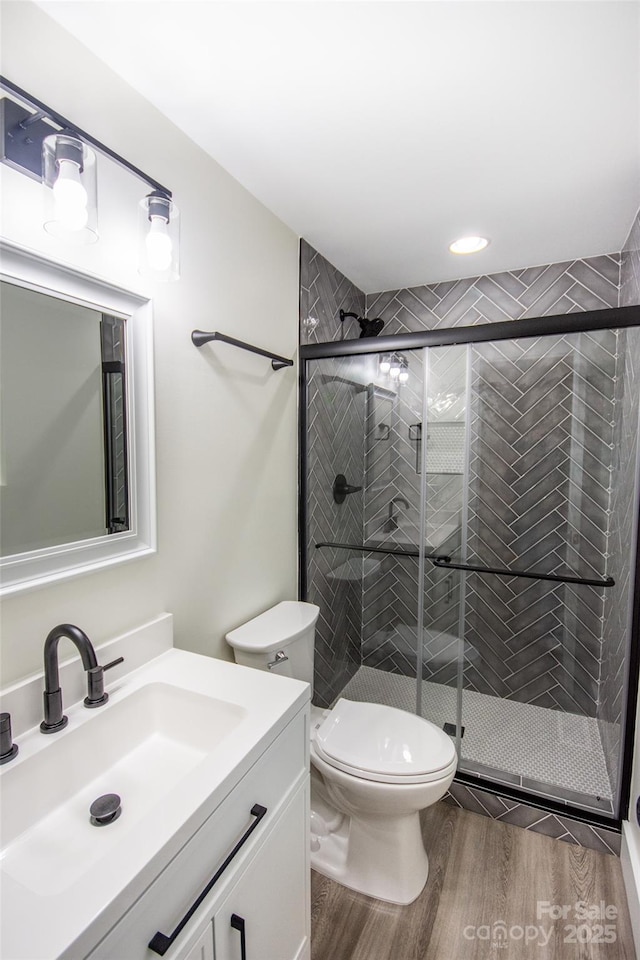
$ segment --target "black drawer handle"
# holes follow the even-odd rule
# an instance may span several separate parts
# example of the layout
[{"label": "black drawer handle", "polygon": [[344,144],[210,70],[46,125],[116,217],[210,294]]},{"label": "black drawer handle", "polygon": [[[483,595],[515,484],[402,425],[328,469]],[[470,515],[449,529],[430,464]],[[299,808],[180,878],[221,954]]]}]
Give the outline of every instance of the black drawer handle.
[{"label": "black drawer handle", "polygon": [[241,960],[247,960],[246,947],[245,919],[236,914],[232,914],[230,922],[232,928],[236,929],[240,932],[241,956]]},{"label": "black drawer handle", "polygon": [[259,804],[255,804],[251,809],[250,814],[256,819],[248,828],[205,887],[200,894],[169,936],[158,931],[148,944],[149,949],[163,957],[186,925],[242,847],[267,813],[267,808]]}]

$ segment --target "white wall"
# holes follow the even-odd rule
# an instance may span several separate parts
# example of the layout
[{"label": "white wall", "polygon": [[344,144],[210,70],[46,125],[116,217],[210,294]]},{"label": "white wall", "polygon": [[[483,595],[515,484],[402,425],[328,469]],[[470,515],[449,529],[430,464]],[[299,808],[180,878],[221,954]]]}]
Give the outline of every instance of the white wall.
[{"label": "white wall", "polygon": [[[191,329],[219,330],[293,358],[297,342],[298,258],[296,236],[156,110],[38,8],[28,2],[2,2],[2,73],[171,189],[182,213],[182,279],[145,289],[154,298],[158,509],[158,552],[156,556],[8,599],[3,605],[0,650],[3,685],[41,668],[43,638],[57,622],[77,622],[97,644],[167,609],[174,614],[177,646],[230,659],[223,633],[278,600],[296,596],[296,367],[273,373],[268,361],[221,344],[196,349],[190,342]],[[109,163],[101,162],[99,192],[101,241],[92,248],[60,248],[43,233],[39,220],[39,186],[1,165],[4,237],[73,263],[128,288],[146,292],[136,272],[135,201],[147,192],[145,186]]]}]

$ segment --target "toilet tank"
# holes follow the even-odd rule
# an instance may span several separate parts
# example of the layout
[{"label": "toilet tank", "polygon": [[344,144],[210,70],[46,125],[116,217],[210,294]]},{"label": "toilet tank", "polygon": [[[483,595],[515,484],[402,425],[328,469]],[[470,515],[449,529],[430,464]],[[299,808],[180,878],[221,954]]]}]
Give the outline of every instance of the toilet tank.
[{"label": "toilet tank", "polygon": [[313,681],[315,626],[319,613],[319,607],[310,603],[299,601],[283,601],[227,634],[225,638],[233,649],[235,661],[240,664],[299,679],[310,683],[313,691]]}]

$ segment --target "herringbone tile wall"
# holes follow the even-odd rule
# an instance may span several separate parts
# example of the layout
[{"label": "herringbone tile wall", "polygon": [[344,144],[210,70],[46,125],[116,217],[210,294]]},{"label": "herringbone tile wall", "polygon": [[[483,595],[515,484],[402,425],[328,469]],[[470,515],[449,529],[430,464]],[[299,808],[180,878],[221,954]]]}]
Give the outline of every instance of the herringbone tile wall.
[{"label": "herringbone tile wall", "polygon": [[384,334],[389,335],[427,329],[520,319],[618,306],[621,254],[615,254],[454,281],[433,284],[366,295],[366,315],[380,317],[385,321]]},{"label": "herringbone tile wall", "polygon": [[331,548],[316,549],[315,544],[324,541],[361,543],[363,527],[363,499],[361,494],[351,494],[339,505],[333,499],[334,478],[342,473],[351,485],[362,486],[364,479],[364,421],[366,405],[366,388],[361,381],[362,371],[357,357],[314,362],[308,384],[308,432],[307,461],[309,478],[307,504],[308,578],[308,600],[319,605],[320,612],[316,630],[314,701],[321,706],[329,706],[361,663],[362,595],[362,556]]},{"label": "herringbone tile wall", "polygon": [[[578,575],[601,575],[606,544],[612,410],[615,359],[610,335],[607,342],[584,338],[574,354],[574,343],[496,344],[474,348],[470,436],[470,560],[486,564],[573,568]],[[596,715],[600,675],[600,640],[603,593],[593,588],[550,587],[544,582],[506,580],[474,576],[468,577],[465,685],[471,690]],[[536,267],[507,273],[367,295],[366,314],[383,317],[387,334],[605,308],[618,305],[621,255],[617,254]],[[456,665],[452,658],[443,664],[442,639],[457,633],[458,582],[448,571],[428,571],[426,614],[434,613],[436,646],[433,664],[440,682],[455,682]],[[399,581],[412,580],[406,562],[396,576]],[[424,676],[431,677],[429,660],[425,661]],[[398,660],[387,654],[387,664]]]},{"label": "herringbone tile wall", "polygon": [[[409,379],[380,395],[374,391],[367,432],[369,452],[365,488],[365,535],[367,540],[417,548],[420,540],[420,522],[423,398],[424,371],[422,350],[402,354],[408,363]],[[450,347],[429,351],[429,429],[427,433],[426,513],[427,547],[430,551],[449,554],[459,552],[463,496],[462,451],[464,439],[466,348]],[[362,652],[364,665],[408,676],[415,676],[417,665],[417,616],[419,589],[418,559],[387,557],[381,562],[379,575],[364,581]],[[422,657],[422,676],[437,682],[456,683],[458,643],[456,636],[459,614],[459,576],[451,572],[442,573],[427,564]],[[439,452],[436,458],[429,455],[433,432],[438,433]],[[449,430],[448,448],[442,442],[441,435]]]},{"label": "herringbone tile wall", "polygon": [[326,342],[346,338],[358,337],[360,331],[357,322],[350,320],[341,323],[339,319],[339,311],[354,312],[361,316],[365,314],[365,294],[303,239],[300,244],[300,344]]},{"label": "herringbone tile wall", "polygon": [[[590,334],[508,341],[474,346],[471,409],[471,449],[469,487],[469,562],[549,572],[566,569],[575,576],[602,578],[606,575],[610,469],[617,337],[612,331],[600,331]],[[465,639],[480,656],[465,671],[466,688],[541,706],[594,716],[597,710],[603,589],[520,579],[514,580],[471,574],[468,579]]]},{"label": "herringbone tile wall", "polygon": [[[625,616],[630,587],[614,558],[629,556],[630,515],[635,495],[632,451],[638,420],[638,331],[617,336],[612,332],[516,342],[518,319],[618,305],[622,265],[622,303],[640,303],[640,218],[623,253],[366,296],[302,242],[301,342],[358,337],[357,323],[341,331],[339,308],[384,318],[384,334],[509,319],[514,321],[514,342],[473,347],[470,421],[469,559],[485,564],[573,569],[578,575],[613,576],[621,583],[613,590],[469,576],[466,599],[466,687],[470,690],[598,717],[614,777],[620,730],[625,652]],[[420,496],[418,424],[422,421],[422,354],[409,352],[410,379],[397,396],[362,387],[376,378],[355,360],[316,362],[310,388],[310,466],[309,539],[362,542],[363,538],[417,545]],[[361,663],[410,676],[416,670],[417,561],[310,548],[310,598],[321,606],[316,678],[317,703],[329,704]],[[457,573],[427,568],[423,677],[442,683],[455,684],[460,597]],[[432,473],[426,479],[433,531],[439,530],[438,545],[453,553],[459,546],[462,476]],[[336,472],[345,473],[352,484],[367,477],[363,497],[353,496],[336,508],[330,491]],[[303,327],[304,318],[318,314],[319,324],[312,333]],[[625,469],[614,454],[630,450]],[[398,527],[389,524],[389,505],[398,497],[391,514]],[[620,518],[609,530],[609,509]]]}]

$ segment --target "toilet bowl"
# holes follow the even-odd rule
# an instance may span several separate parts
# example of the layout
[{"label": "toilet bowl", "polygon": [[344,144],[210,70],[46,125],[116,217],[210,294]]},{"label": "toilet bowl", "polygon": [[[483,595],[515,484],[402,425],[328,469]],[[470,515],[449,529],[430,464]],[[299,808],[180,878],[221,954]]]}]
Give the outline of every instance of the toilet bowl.
[{"label": "toilet bowl", "polygon": [[[384,705],[339,699],[330,710],[312,707],[310,755],[312,767],[311,788],[311,867],[348,887],[375,898],[401,904],[411,903],[419,894],[427,881],[429,865],[421,834],[420,811],[443,797],[454,778],[457,760],[454,744],[444,731],[419,716]],[[237,662],[306,680],[312,684],[315,625],[320,608],[308,603],[287,600],[226,635]]]}]

